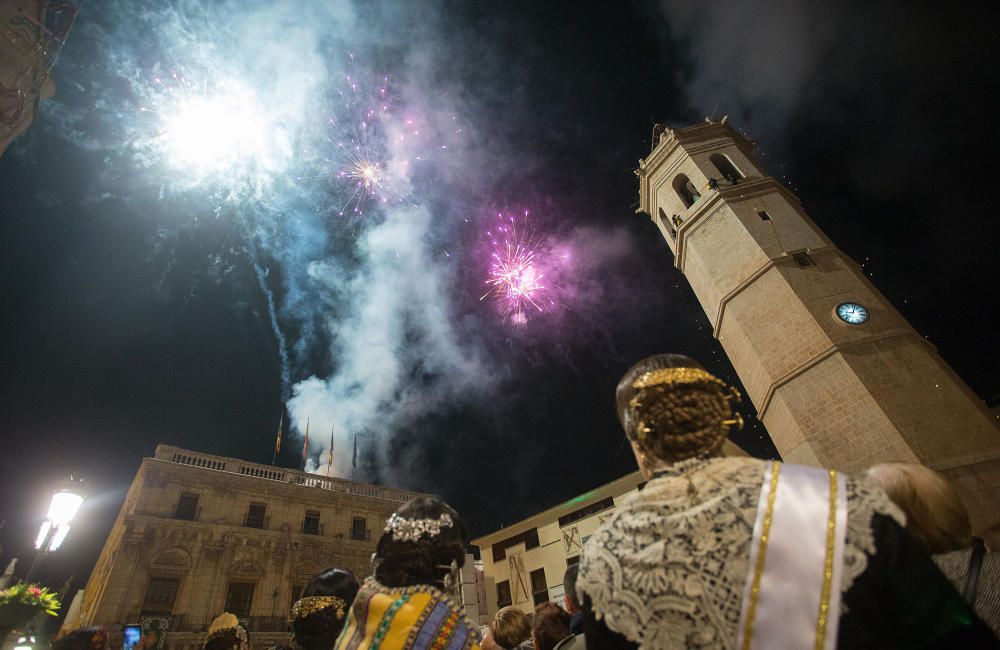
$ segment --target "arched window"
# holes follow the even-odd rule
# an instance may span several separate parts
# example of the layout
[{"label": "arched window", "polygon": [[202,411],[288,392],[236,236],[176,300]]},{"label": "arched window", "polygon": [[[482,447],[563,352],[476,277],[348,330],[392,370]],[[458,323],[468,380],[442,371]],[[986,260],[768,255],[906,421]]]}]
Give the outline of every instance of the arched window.
[{"label": "arched window", "polygon": [[736,167],[730,158],[726,154],[717,153],[710,156],[710,160],[724,178],[728,180],[730,183],[735,184],[745,177]]},{"label": "arched window", "polygon": [[683,174],[680,174],[674,178],[672,186],[686,208],[690,207],[701,198],[700,194],[687,176]]}]

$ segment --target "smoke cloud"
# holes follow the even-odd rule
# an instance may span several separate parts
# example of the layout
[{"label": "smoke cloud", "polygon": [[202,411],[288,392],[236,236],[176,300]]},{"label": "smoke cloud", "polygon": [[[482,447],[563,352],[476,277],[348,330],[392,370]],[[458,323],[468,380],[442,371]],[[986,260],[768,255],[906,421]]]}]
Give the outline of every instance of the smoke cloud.
[{"label": "smoke cloud", "polygon": [[[546,164],[540,148],[517,148],[514,135],[535,119],[528,107],[515,115],[502,112],[522,91],[510,80],[506,62],[483,45],[477,31],[456,31],[450,12],[398,4],[173,1],[153,7],[118,0],[87,7],[70,43],[94,50],[83,56],[65,55],[59,70],[75,84],[46,106],[51,125],[78,148],[104,156],[90,202],[98,207],[114,203],[156,222],[148,260],[163,269],[151,290],[164,296],[187,281],[186,300],[197,297],[199,282],[231,283],[238,295],[234,310],[257,304],[255,317],[270,328],[292,432],[302,437],[309,422],[308,468],[321,474],[365,476],[365,459],[373,459],[382,478],[404,473],[414,454],[393,454],[395,436],[417,420],[498,396],[511,377],[515,345],[537,354],[548,345],[570,358],[566,347],[611,326],[614,313],[630,300],[618,288],[636,244],[628,230],[576,225],[559,199],[547,196],[539,174]],[[543,252],[561,260],[550,279],[559,292],[558,308],[516,325],[499,318],[490,304],[482,302],[484,264],[478,242],[499,204],[540,207]],[[371,197],[338,177],[337,170],[359,142],[376,154],[386,185]],[[206,152],[197,148],[215,140],[221,130],[234,135]],[[218,118],[193,132],[191,122],[207,114]],[[355,439],[362,457],[354,469]]]}]

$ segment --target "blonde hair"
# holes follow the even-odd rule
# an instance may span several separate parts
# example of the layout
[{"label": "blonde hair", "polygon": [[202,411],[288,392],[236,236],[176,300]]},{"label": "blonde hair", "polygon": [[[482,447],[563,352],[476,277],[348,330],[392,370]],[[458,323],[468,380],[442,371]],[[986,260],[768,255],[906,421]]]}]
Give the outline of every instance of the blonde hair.
[{"label": "blonde hair", "polygon": [[499,609],[490,625],[490,628],[494,641],[502,647],[508,650],[515,648],[521,643],[531,637],[532,630],[527,614],[512,605]]},{"label": "blonde hair", "polygon": [[938,473],[922,465],[909,463],[885,463],[871,467],[866,474],[883,488],[891,500],[904,511],[907,518],[907,526],[911,533],[926,544],[932,553],[944,553],[969,547],[972,542],[971,525],[967,511],[953,485]]}]

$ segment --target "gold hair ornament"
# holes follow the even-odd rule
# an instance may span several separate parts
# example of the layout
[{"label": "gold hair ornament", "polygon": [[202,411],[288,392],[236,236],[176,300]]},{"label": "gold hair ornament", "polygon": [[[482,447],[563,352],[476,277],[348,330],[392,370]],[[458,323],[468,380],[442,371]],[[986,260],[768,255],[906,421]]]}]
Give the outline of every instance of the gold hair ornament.
[{"label": "gold hair ornament", "polygon": [[[626,432],[630,439],[641,439],[655,431],[655,422],[663,416],[665,406],[661,398],[674,389],[684,386],[697,391],[700,387],[714,407],[703,404],[702,408],[710,408],[723,416],[718,421],[718,430],[712,427],[677,435],[675,452],[682,458],[710,451],[711,447],[720,445],[732,429],[743,427],[743,418],[735,409],[741,401],[741,395],[737,390],[701,368],[685,367],[669,367],[647,371],[638,376],[630,386],[638,392],[628,402],[629,413],[628,420],[635,423],[635,428],[627,427]],[[728,411],[729,417],[722,415]]]},{"label": "gold hair ornament", "polygon": [[346,604],[343,599],[335,596],[311,596],[301,598],[295,602],[291,609],[290,622],[308,617],[320,611],[331,608],[336,608],[336,616],[338,620],[342,620],[345,615],[345,610]]}]

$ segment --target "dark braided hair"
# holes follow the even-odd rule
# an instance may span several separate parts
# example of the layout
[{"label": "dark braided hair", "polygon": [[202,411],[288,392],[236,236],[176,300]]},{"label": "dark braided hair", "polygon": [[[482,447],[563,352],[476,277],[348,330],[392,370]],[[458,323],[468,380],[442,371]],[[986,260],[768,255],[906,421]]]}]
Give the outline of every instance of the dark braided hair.
[{"label": "dark braided hair", "polygon": [[331,567],[313,577],[307,584],[301,594],[301,598],[320,596],[334,596],[344,601],[344,606],[339,617],[337,607],[328,607],[291,621],[295,640],[299,647],[305,650],[330,650],[345,624],[346,613],[350,608],[359,589],[359,582],[351,570],[339,567]]},{"label": "dark braided hair", "polygon": [[420,584],[429,584],[443,589],[445,576],[449,573],[448,567],[454,561],[460,568],[464,563],[468,534],[463,522],[456,511],[446,503],[434,497],[416,497],[400,507],[395,514],[406,519],[437,519],[443,514],[448,514],[453,522],[453,526],[441,528],[439,534],[432,536],[424,534],[416,541],[394,540],[391,531],[383,533],[377,544],[375,578],[381,584],[388,587],[402,587]]},{"label": "dark braided hair", "polygon": [[617,409],[619,419],[629,439],[635,441],[641,450],[657,459],[673,462],[700,455],[717,453],[726,439],[730,427],[742,422],[734,413],[734,404],[739,402],[740,395],[720,380],[707,372],[693,359],[679,354],[661,354],[644,359],[628,370],[619,383],[616,393]]},{"label": "dark braided hair", "polygon": [[241,641],[235,628],[231,628],[217,632],[211,636],[204,642],[203,650],[231,650],[241,647]]}]

